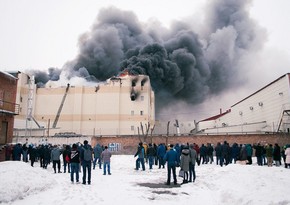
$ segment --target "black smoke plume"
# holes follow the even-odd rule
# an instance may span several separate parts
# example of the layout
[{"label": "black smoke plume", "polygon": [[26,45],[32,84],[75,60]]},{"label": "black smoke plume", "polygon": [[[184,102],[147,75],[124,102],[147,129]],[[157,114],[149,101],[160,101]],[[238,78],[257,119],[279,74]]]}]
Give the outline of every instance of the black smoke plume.
[{"label": "black smoke plume", "polygon": [[[190,26],[194,24],[195,18],[190,22],[175,22],[169,29],[159,26],[141,23],[133,12],[120,10],[113,7],[101,10],[90,32],[83,34],[79,41],[79,53],[76,58],[65,65],[64,70],[70,78],[76,75],[83,77],[93,76],[100,82],[118,74],[126,68],[130,74],[143,74],[148,75],[155,94],[157,117],[160,107],[180,101],[195,105],[202,102],[210,95],[217,95],[225,90],[240,85],[244,83],[247,70],[242,63],[247,60],[247,56],[261,48],[264,38],[260,28],[249,16],[250,0],[212,0],[206,7],[204,12],[206,15],[203,23],[204,27],[197,32]],[[46,77],[41,73],[37,73],[36,79],[45,83],[51,76]]]}]

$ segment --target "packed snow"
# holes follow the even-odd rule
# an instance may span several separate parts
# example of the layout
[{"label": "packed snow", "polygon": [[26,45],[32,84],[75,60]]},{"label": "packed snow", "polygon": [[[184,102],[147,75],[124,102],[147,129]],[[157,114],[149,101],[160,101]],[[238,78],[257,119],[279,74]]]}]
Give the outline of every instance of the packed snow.
[{"label": "packed snow", "polygon": [[[252,165],[232,164],[221,167],[215,163],[196,165],[196,173],[197,177],[194,183],[181,184],[182,178],[178,177],[178,185],[173,185],[173,179],[171,179],[171,186],[165,185],[167,178],[167,169],[159,168],[155,165],[151,171],[146,163],[146,171],[135,170],[135,159],[133,155],[113,155],[111,159],[111,171],[112,175],[103,175],[103,171],[97,167],[92,172],[92,180],[91,185],[87,185],[71,183],[69,173],[54,173],[51,162],[47,169],[42,169],[37,161],[32,168],[29,162],[27,163],[20,161],[6,161],[0,163],[0,204],[14,204],[12,205],[35,204],[43,205],[50,204],[60,205],[73,204],[124,204],[128,205],[132,204],[156,204],[160,205],[179,204],[200,204],[204,205],[231,204],[260,204],[264,205],[277,204],[283,205],[290,204],[289,184],[290,180],[290,169],[287,169],[282,165],[278,167],[258,166],[254,160]],[[82,173],[80,173],[80,182],[82,178]]]}]

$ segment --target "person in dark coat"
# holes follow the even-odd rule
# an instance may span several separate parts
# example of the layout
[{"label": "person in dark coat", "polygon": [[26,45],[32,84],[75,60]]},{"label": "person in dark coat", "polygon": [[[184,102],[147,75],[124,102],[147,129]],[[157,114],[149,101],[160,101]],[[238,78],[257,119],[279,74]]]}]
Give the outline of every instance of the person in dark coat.
[{"label": "person in dark coat", "polygon": [[253,147],[255,150],[255,155],[257,159],[257,162],[258,166],[262,166],[263,164],[262,158],[263,152],[263,148],[259,142],[258,144],[253,146]]},{"label": "person in dark coat", "polygon": [[143,146],[143,144],[141,141],[138,146],[136,154],[135,153],[134,157],[138,156],[138,158],[136,160],[136,166],[135,170],[139,170],[140,166],[140,164],[141,162],[142,170],[145,171],[145,150]]},{"label": "person in dark coat", "polygon": [[237,143],[234,143],[231,148],[232,152],[231,150],[232,161],[233,159],[235,164],[237,160],[238,160],[240,152],[240,148]]},{"label": "person in dark coat", "polygon": [[166,153],[166,149],[165,145],[161,143],[160,145],[159,143],[157,150],[157,154],[159,161],[159,170],[162,166],[162,168],[165,168],[164,156]]},{"label": "person in dark coat", "polygon": [[157,148],[158,148],[156,144],[154,142],[153,147],[155,151],[154,160],[154,164],[157,165],[158,165],[158,159],[157,152]]},{"label": "person in dark coat", "polygon": [[211,144],[209,142],[207,145],[207,155],[206,153],[207,160],[207,164],[209,161],[211,165],[213,161],[213,152],[214,150]]},{"label": "person in dark coat", "polygon": [[96,165],[97,161],[98,162],[99,168],[100,169],[102,168],[101,155],[101,154],[103,150],[102,146],[100,144],[96,144],[93,150],[94,156],[93,165],[93,169],[95,169]]},{"label": "person in dark coat", "polygon": [[170,185],[171,177],[171,171],[173,174],[174,183],[176,186],[177,182],[176,171],[176,166],[178,162],[178,156],[177,152],[173,149],[173,144],[170,144],[170,150],[165,153],[164,158],[163,158],[166,163],[167,161],[167,181],[166,185]]},{"label": "person in dark coat", "polygon": [[273,154],[273,159],[275,163],[276,166],[280,166],[281,164],[281,150],[280,146],[276,143],[275,142]]},{"label": "person in dark coat", "polygon": [[43,168],[46,169],[47,169],[48,164],[50,163],[51,151],[48,145],[45,145],[43,149]]},{"label": "person in dark coat", "polygon": [[22,148],[21,144],[20,143],[16,144],[13,148],[13,160],[16,161],[20,161],[21,160]]},{"label": "person in dark coat", "polygon": [[202,164],[207,164],[207,148],[203,143],[200,148],[200,155],[202,162]]},{"label": "person in dark coat", "polygon": [[38,152],[40,164],[40,167],[46,168],[44,166],[44,152],[45,146],[44,145],[40,145],[42,146],[38,147]]},{"label": "person in dark coat", "polygon": [[34,161],[35,163],[37,152],[37,148],[36,150],[35,146],[31,145],[29,145],[29,147],[28,151],[29,157],[31,164],[32,168],[34,165]]},{"label": "person in dark coat", "polygon": [[11,159],[12,151],[12,146],[9,144],[7,144],[5,148],[5,160],[8,161]]},{"label": "person in dark coat", "polygon": [[250,165],[252,164],[252,158],[253,150],[251,144],[246,144],[247,156],[247,162],[248,160],[247,164]]},{"label": "person in dark coat", "polygon": [[80,159],[80,153],[77,148],[78,148],[76,144],[73,144],[72,147],[70,158],[71,173],[70,174],[71,182],[74,183],[74,175],[76,175],[76,182],[79,183],[79,175]]},{"label": "person in dark coat", "polygon": [[66,166],[68,169],[68,173],[70,173],[70,161],[71,149],[69,145],[66,145],[64,150],[62,154],[63,158],[64,173],[66,173]]},{"label": "person in dark coat", "polygon": [[229,160],[230,148],[228,143],[226,142],[228,141],[224,141],[224,143],[221,147],[221,164],[219,165],[223,166],[224,162],[226,166],[227,165],[229,164]]},{"label": "person in dark coat", "polygon": [[[86,180],[87,178],[87,182],[90,186],[91,182],[91,173],[92,159],[93,150],[91,146],[89,145],[87,140],[84,140],[84,144],[83,148],[82,148],[80,153],[82,166],[83,170],[83,183],[81,184],[86,184]],[[87,154],[86,156],[85,151],[87,152],[89,149],[90,153],[90,157],[88,158],[86,158]],[[89,177],[86,177],[87,176]]]},{"label": "person in dark coat", "polygon": [[222,164],[221,163],[221,144],[222,143],[218,142],[215,148],[216,161],[216,165]]},{"label": "person in dark coat", "polygon": [[23,162],[28,162],[28,148],[26,144],[25,143],[22,147],[22,158]]},{"label": "person in dark coat", "polygon": [[178,163],[177,163],[179,166],[180,162],[181,153],[182,149],[181,146],[177,143],[178,144],[175,144],[174,148],[178,155]]},{"label": "person in dark coat", "polygon": [[149,169],[152,169],[153,167],[154,162],[154,158],[156,154],[155,150],[151,143],[149,143],[149,146],[147,150],[147,155],[149,163]]}]

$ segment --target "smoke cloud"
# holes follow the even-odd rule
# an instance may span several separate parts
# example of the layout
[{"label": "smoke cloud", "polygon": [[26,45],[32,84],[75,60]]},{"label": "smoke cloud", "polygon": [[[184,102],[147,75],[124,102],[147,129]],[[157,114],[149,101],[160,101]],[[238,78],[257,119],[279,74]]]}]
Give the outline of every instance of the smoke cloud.
[{"label": "smoke cloud", "polygon": [[76,58],[66,64],[63,69],[50,69],[48,75],[40,72],[35,72],[37,81],[44,83],[50,80],[58,80],[61,71],[66,72],[68,78],[94,76],[89,80],[103,81],[127,69],[130,74],[144,74],[149,76],[155,94],[157,118],[161,107],[168,109],[167,105],[172,105],[179,102],[196,105],[202,102],[210,95],[217,95],[228,89],[237,87],[246,82],[247,67],[243,65],[248,56],[254,55],[256,51],[262,48],[265,38],[263,30],[249,17],[250,0],[212,0],[205,8],[204,27],[198,32],[193,30],[191,26],[194,22],[175,22],[169,30],[157,24],[151,25],[140,22],[135,14],[129,11],[122,11],[113,7],[107,8],[100,11],[90,32],[83,34],[79,40],[79,53]]}]

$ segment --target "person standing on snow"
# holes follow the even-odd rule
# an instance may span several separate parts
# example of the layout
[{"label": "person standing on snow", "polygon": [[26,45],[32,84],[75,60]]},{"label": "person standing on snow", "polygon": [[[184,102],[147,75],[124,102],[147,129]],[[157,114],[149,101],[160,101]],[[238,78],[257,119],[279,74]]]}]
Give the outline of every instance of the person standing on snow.
[{"label": "person standing on snow", "polygon": [[60,168],[60,155],[62,154],[62,150],[57,147],[59,146],[55,145],[54,146],[54,147],[52,151],[51,152],[51,159],[53,163],[54,174],[55,172],[56,174],[56,166],[57,164],[58,172],[59,173],[61,173]]},{"label": "person standing on snow", "polygon": [[189,182],[195,182],[196,176],[195,170],[195,166],[197,158],[197,154],[193,144],[190,144],[189,149],[190,158],[189,169]]},{"label": "person standing on snow", "polygon": [[100,144],[98,144],[94,147],[93,151],[94,155],[93,168],[94,169],[95,169],[97,161],[98,161],[99,167],[100,170],[101,168],[101,163],[102,165],[101,160],[101,154],[103,150]]},{"label": "person standing on snow", "polygon": [[147,150],[147,155],[149,163],[149,169],[152,169],[153,167],[154,162],[154,158],[156,154],[156,152],[153,146],[152,147],[152,143],[149,143],[149,146]]},{"label": "person standing on snow", "polygon": [[106,171],[108,171],[108,175],[111,175],[110,166],[110,159],[112,155],[110,151],[109,151],[107,146],[105,146],[105,148],[103,152],[101,154],[101,156],[100,156],[103,162],[103,175],[106,175]]},{"label": "person standing on snow", "polygon": [[[91,173],[92,155],[93,152],[91,146],[89,145],[87,140],[84,140],[84,145],[82,149],[81,150],[81,161],[83,169],[83,183],[81,184],[86,184],[86,178],[89,185],[91,184]],[[85,176],[88,175],[88,177]]]},{"label": "person standing on snow", "polygon": [[66,173],[66,166],[68,169],[68,173],[70,173],[70,161],[71,149],[69,145],[67,145],[66,144],[65,149],[63,152],[63,159],[64,173]]},{"label": "person standing on snow", "polygon": [[71,182],[74,183],[74,173],[76,176],[76,181],[78,184],[79,180],[79,171],[80,157],[80,153],[77,148],[77,146],[78,145],[74,144],[73,143],[70,157],[70,162],[71,170],[70,168],[71,173],[70,174]]},{"label": "person standing on snow", "polygon": [[186,145],[182,150],[181,153],[180,162],[180,166],[181,170],[183,170],[184,171],[183,180],[182,184],[187,183],[188,183],[188,179],[189,165],[191,160],[190,158],[190,154],[189,149]]},{"label": "person standing on snow", "polygon": [[170,185],[171,177],[171,170],[173,174],[174,185],[175,184],[176,186],[177,182],[176,171],[176,166],[179,160],[178,161],[178,156],[177,152],[173,149],[173,144],[170,144],[170,150],[166,152],[163,159],[166,163],[167,161],[167,181],[166,185]]},{"label": "person standing on snow", "polygon": [[286,156],[285,163],[285,168],[290,168],[290,145],[288,145],[286,146],[285,155]]},{"label": "person standing on snow", "polygon": [[162,166],[162,168],[165,168],[164,156],[166,153],[166,149],[165,145],[161,143],[160,145],[159,143],[157,150],[157,154],[159,161],[159,170]]},{"label": "person standing on snow", "polygon": [[141,141],[138,146],[138,148],[136,154],[135,153],[134,157],[138,156],[138,157],[136,161],[136,168],[134,169],[139,170],[140,164],[141,162],[142,170],[145,171],[145,164],[144,160],[145,156],[145,150],[143,146],[143,144]]}]

